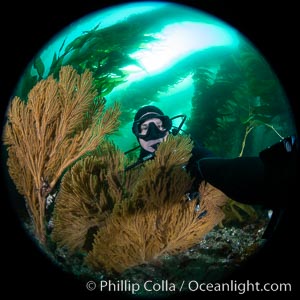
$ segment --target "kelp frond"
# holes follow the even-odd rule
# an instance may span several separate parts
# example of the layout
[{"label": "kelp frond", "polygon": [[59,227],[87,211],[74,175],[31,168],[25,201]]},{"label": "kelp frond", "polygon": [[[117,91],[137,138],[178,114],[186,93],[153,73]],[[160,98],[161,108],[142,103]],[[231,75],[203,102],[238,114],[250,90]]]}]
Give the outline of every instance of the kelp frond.
[{"label": "kelp frond", "polygon": [[236,220],[241,223],[246,221],[247,220],[251,220],[251,222],[255,221],[258,217],[257,211],[255,209],[252,205],[241,203],[229,198],[227,203],[222,208],[225,215],[224,220],[219,224],[222,228],[223,227],[225,223],[229,223]]}]

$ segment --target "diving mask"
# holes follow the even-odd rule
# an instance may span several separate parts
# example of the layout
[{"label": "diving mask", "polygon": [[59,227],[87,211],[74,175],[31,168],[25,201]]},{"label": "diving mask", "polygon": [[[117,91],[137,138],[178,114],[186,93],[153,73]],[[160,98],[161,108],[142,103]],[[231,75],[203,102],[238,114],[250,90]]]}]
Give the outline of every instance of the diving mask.
[{"label": "diving mask", "polygon": [[141,134],[141,132],[138,136],[138,138],[142,139],[145,141],[155,140],[160,139],[165,137],[168,131],[163,127],[161,129],[157,127],[157,126],[154,122],[150,122],[148,125],[147,130],[145,134]]},{"label": "diving mask", "polygon": [[[151,113],[134,122],[132,129],[133,133],[137,136],[135,137],[142,139],[146,141],[158,139],[165,137],[167,132],[171,129],[172,125],[172,122],[168,116],[160,115],[159,115],[155,113]],[[161,120],[161,124],[159,127],[154,121],[152,122],[147,123],[149,124],[144,124],[147,120],[151,120],[149,119],[157,119]]]}]

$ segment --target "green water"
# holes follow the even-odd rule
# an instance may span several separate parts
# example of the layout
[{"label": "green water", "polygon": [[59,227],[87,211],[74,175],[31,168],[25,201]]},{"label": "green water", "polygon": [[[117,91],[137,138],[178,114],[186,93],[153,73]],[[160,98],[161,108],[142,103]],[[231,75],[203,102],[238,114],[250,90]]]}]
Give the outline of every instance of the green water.
[{"label": "green water", "polygon": [[[171,117],[180,114],[187,114],[187,119],[183,128],[217,154],[226,157],[232,157],[240,155],[246,131],[252,128],[246,139],[243,155],[256,155],[262,149],[279,140],[281,136],[286,136],[295,133],[294,123],[284,91],[271,68],[256,48],[236,30],[215,17],[188,7],[162,2],[144,2],[118,6],[91,14],[72,24],[53,38],[36,56],[21,79],[15,93],[25,100],[29,91],[37,81],[51,74],[57,75],[59,67],[69,64],[81,72],[87,68],[93,71],[99,94],[106,98],[108,106],[116,101],[120,103],[122,110],[120,130],[110,138],[124,151],[136,146],[136,139],[131,131],[132,121],[135,113],[141,106],[153,104],[161,108],[163,112]],[[179,120],[172,125],[178,126]]]}]

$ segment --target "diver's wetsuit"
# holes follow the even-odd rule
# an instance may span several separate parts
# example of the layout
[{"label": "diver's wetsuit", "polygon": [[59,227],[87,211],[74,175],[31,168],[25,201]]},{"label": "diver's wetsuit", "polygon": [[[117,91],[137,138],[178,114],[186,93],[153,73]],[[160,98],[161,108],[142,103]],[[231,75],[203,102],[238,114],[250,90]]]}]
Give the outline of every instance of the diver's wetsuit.
[{"label": "diver's wetsuit", "polygon": [[273,234],[280,221],[284,223],[281,219],[285,219],[285,223],[288,223],[294,213],[293,204],[294,195],[298,189],[299,167],[299,148],[298,139],[293,136],[282,140],[282,141],[260,152],[259,157],[240,157],[232,159],[216,158],[203,158],[198,161],[198,170],[202,178],[223,192],[232,199],[239,202],[253,205],[257,204],[273,211],[272,217],[264,233],[264,238],[270,238]]},{"label": "diver's wetsuit", "polygon": [[186,166],[187,171],[191,176],[194,180],[191,190],[193,192],[197,192],[200,184],[205,178],[204,178],[202,173],[200,171],[199,173],[199,168],[198,161],[202,159],[205,159],[216,158],[216,155],[212,152],[203,146],[203,144],[194,140],[194,146],[192,150],[192,155]]},{"label": "diver's wetsuit", "polygon": [[251,204],[261,204],[271,209],[279,208],[286,204],[287,200],[285,196],[290,189],[296,189],[296,181],[299,174],[299,149],[298,140],[294,137],[288,137],[280,142],[262,151],[258,157],[240,157],[232,159],[216,158],[203,158],[198,161],[198,170],[202,177],[208,182],[225,193],[229,197],[239,202]]}]

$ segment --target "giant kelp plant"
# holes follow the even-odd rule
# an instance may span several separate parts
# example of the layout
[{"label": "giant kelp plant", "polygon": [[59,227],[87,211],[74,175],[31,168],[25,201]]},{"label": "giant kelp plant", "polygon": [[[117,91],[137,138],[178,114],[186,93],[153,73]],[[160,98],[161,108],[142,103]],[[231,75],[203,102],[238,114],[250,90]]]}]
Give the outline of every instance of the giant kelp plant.
[{"label": "giant kelp plant", "polygon": [[[260,150],[280,139],[290,131],[289,109],[283,109],[286,99],[282,90],[272,71],[262,57],[257,54],[253,48],[241,41],[238,52],[233,52],[224,58],[217,69],[202,65],[195,65],[193,76],[195,89],[192,101],[192,114],[187,123],[187,130],[194,137],[202,142],[217,155],[228,157],[234,157],[246,155],[257,155]],[[252,206],[239,203],[230,198],[223,210],[227,214],[226,222],[232,218],[242,221],[243,219],[239,213],[240,210],[255,220],[256,213]]]},{"label": "giant kelp plant", "polygon": [[118,126],[119,107],[116,105],[104,111],[105,99],[97,95],[93,82],[92,74],[88,70],[80,75],[70,65],[61,69],[59,73],[59,80],[57,81],[51,76],[37,83],[30,92],[26,102],[16,96],[12,101],[7,113],[7,122],[4,129],[4,144],[7,145],[9,173],[21,195],[25,197],[28,210],[33,224],[36,237],[43,245],[46,241],[45,228],[45,215],[46,197],[53,190],[64,171],[84,155],[97,147],[106,135],[113,132]]},{"label": "giant kelp plant", "polygon": [[200,184],[199,191],[201,195],[201,207],[199,211],[195,211],[195,201],[186,201],[184,193],[190,189],[193,180],[183,168],[191,156],[192,142],[188,136],[169,136],[167,141],[160,145],[153,160],[146,162],[144,166],[124,172],[124,163],[126,159],[122,153],[111,144],[104,145],[100,154],[81,160],[65,174],[58,194],[54,211],[52,239],[61,247],[65,246],[72,253],[76,252],[87,253],[86,262],[93,270],[120,273],[129,268],[140,264],[150,262],[164,254],[175,254],[183,251],[200,241],[202,237],[223,219],[224,214],[221,208],[227,201],[227,197],[220,191],[205,183]]},{"label": "giant kelp plant", "polygon": [[[89,69],[92,73],[94,78],[94,84],[99,94],[103,96],[108,94],[118,85],[125,82],[129,73],[123,67],[130,65],[136,65],[142,69],[137,60],[134,59],[129,55],[138,50],[145,48],[146,44],[156,39],[154,36],[145,34],[145,28],[153,25],[153,17],[152,13],[147,13],[143,14],[138,14],[128,17],[117,23],[107,27],[101,27],[101,22],[92,29],[83,32],[77,37],[70,41],[68,36],[66,35],[61,47],[53,53],[53,57],[49,67],[44,61],[40,52],[28,67],[19,83],[15,93],[21,98],[26,99],[28,92],[39,80],[44,79],[51,73],[57,79],[58,73],[62,66],[70,65],[77,70],[81,74],[85,69]],[[161,14],[165,13],[162,10]]]},{"label": "giant kelp plant", "polygon": [[[249,45],[241,43],[239,51],[229,56],[220,65],[216,72],[212,72],[209,68],[202,66],[197,67],[194,72],[195,92],[193,98],[193,109],[191,117],[188,123],[188,129],[191,134],[200,140],[218,155],[232,157],[240,156],[244,154],[256,155],[261,148],[273,143],[289,132],[289,109],[282,109],[285,105],[286,98],[276,78],[267,64]],[[268,144],[262,146],[263,142]],[[235,142],[240,140],[240,144]],[[252,143],[246,142],[250,140]]]}]

